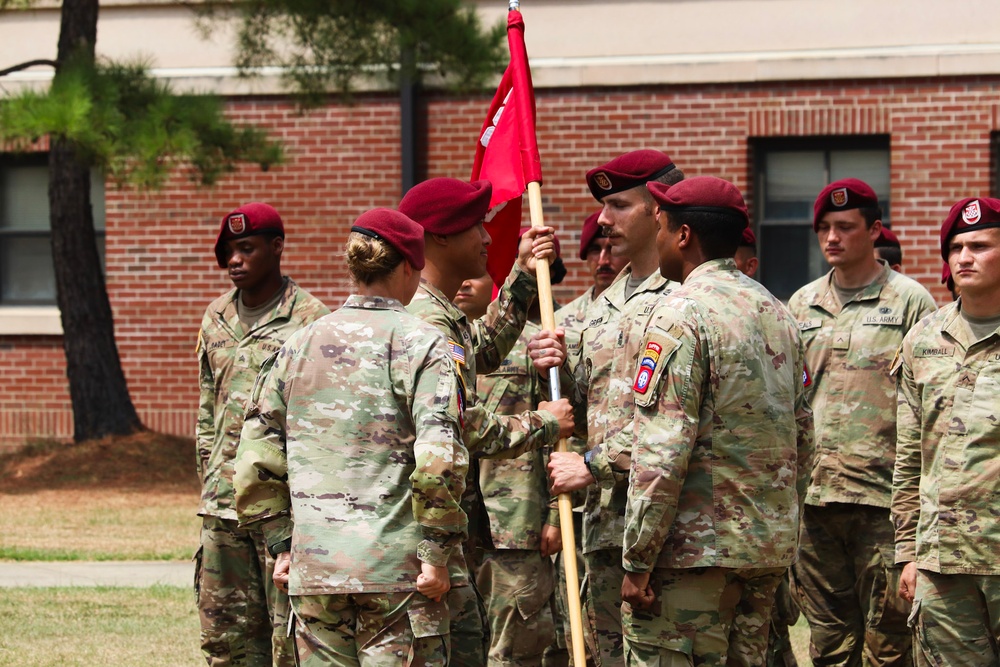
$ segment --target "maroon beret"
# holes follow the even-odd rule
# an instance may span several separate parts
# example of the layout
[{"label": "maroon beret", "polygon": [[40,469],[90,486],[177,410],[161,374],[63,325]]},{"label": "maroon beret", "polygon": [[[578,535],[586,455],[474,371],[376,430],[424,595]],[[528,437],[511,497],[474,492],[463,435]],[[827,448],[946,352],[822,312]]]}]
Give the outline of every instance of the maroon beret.
[{"label": "maroon beret", "polygon": [[1000,227],[1000,199],[990,198],[964,198],[952,206],[942,226],[940,235],[941,251],[944,260],[948,262],[948,244],[951,237],[965,232],[992,227]]},{"label": "maroon beret", "polygon": [[222,220],[214,249],[218,264],[222,268],[226,267],[224,245],[227,240],[268,233],[273,233],[284,238],[285,233],[283,223],[276,209],[266,203],[258,202],[251,202],[240,207],[225,216]]},{"label": "maroon beret", "polygon": [[589,171],[586,176],[587,183],[594,197],[599,201],[605,196],[633,188],[659,178],[676,167],[670,157],[664,153],[654,150],[637,150],[622,155],[601,166]]},{"label": "maroon beret", "polygon": [[581,260],[586,260],[587,255],[587,251],[594,239],[603,236],[603,231],[598,222],[600,215],[600,210],[588,216],[584,222],[581,234],[580,251],[579,255]]},{"label": "maroon beret", "polygon": [[874,191],[869,185],[858,179],[852,178],[847,178],[833,182],[824,188],[815,201],[813,228],[817,232],[820,219],[825,213],[830,211],[877,207],[878,199]]},{"label": "maroon beret", "polygon": [[747,208],[741,193],[735,185],[722,179],[710,176],[699,176],[686,179],[674,185],[669,185],[657,182],[648,182],[646,186],[662,210],[673,211],[707,212],[732,214],[741,219],[745,226],[750,224]]},{"label": "maroon beret", "polygon": [[442,235],[447,235],[460,233],[483,221],[490,208],[492,186],[489,181],[479,180],[472,183],[452,178],[432,178],[416,185],[408,191],[399,204],[398,210],[419,224],[426,232]]},{"label": "maroon beret", "polygon": [[901,245],[897,236],[888,228],[883,225],[879,236],[874,243],[874,247],[878,248],[881,247],[891,247],[900,248]]},{"label": "maroon beret", "polygon": [[424,229],[401,212],[386,208],[375,208],[364,213],[357,218],[350,230],[385,242],[395,248],[416,270],[421,270],[425,267],[424,248]]},{"label": "maroon beret", "polygon": [[752,227],[748,226],[747,228],[743,230],[740,246],[756,248],[757,242],[755,234]]}]

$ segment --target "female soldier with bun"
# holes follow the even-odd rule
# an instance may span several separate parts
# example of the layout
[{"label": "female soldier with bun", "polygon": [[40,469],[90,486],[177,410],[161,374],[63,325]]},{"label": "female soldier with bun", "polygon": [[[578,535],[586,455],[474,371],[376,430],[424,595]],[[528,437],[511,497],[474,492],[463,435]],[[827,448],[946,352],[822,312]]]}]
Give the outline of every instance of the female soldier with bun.
[{"label": "female soldier with bun", "polygon": [[404,310],[417,289],[424,264],[423,229],[399,211],[376,208],[358,218],[349,235],[346,258],[356,288],[343,307],[294,334],[262,371],[249,406],[236,463],[237,510],[242,524],[260,524],[270,550],[278,554],[274,581],[289,592],[295,617],[295,641],[300,665],[446,665],[449,653],[448,610],[443,600],[450,587],[469,585],[460,544],[466,532],[466,517],[459,505],[469,458],[461,439],[458,383],[446,338],[435,328]]}]

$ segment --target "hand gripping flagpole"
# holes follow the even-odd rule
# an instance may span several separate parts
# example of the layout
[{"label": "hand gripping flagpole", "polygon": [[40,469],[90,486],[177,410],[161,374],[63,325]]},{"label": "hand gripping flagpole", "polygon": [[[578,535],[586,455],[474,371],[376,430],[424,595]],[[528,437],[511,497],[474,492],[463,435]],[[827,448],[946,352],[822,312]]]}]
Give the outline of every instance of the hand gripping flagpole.
[{"label": "hand gripping flagpole", "polygon": [[[587,663],[583,631],[578,566],[571,494],[563,493],[558,496],[558,505],[561,535],[563,547],[562,554],[567,590],[567,605],[569,609],[573,665],[585,667]],[[545,330],[555,330],[556,326],[549,263],[537,262],[536,277],[542,325]],[[536,227],[545,227],[540,181],[534,180],[527,183],[531,226]],[[551,368],[549,372],[551,401],[559,400],[561,393],[558,368]],[[569,451],[566,439],[560,439],[555,451],[564,452]],[[520,0],[509,0],[508,11],[519,11]]]}]

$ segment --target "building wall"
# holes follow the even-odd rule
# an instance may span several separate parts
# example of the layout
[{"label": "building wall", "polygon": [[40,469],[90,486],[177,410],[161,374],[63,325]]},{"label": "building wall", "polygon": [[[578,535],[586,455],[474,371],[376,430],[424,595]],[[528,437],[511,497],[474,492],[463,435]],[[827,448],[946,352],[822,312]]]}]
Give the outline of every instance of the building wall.
[{"label": "building wall", "polygon": [[[543,192],[546,221],[560,229],[570,275],[555,291],[557,300],[568,300],[588,284],[576,252],[582,219],[597,208],[583,180],[584,171],[628,150],[651,147],[667,151],[688,175],[715,175],[735,182],[753,205],[752,143],[754,138],[877,134],[890,136],[892,224],[904,243],[904,271],[924,283],[942,305],[948,297],[938,282],[941,267],[937,238],[939,226],[951,203],[964,196],[990,194],[990,133],[998,128],[998,76],[882,80],[728,84],[537,90],[538,136],[545,177]],[[349,289],[340,253],[352,220],[371,206],[394,206],[400,197],[398,107],[393,95],[360,95],[352,106],[334,105],[301,116],[282,98],[235,98],[228,104],[234,119],[266,125],[287,144],[288,163],[265,172],[249,165],[211,190],[196,189],[180,173],[159,193],[107,190],[107,279],[122,361],[135,404],[148,427],[173,433],[192,434],[197,398],[194,348],[200,319],[207,302],[230,287],[224,273],[215,266],[212,250],[220,216],[247,200],[263,199],[277,206],[289,229],[283,268],[301,284],[332,307],[339,306]],[[60,336],[0,336],[0,440],[44,436],[70,437],[72,430]],[[434,94],[427,100],[427,176],[469,177],[475,144],[489,97]]]}]

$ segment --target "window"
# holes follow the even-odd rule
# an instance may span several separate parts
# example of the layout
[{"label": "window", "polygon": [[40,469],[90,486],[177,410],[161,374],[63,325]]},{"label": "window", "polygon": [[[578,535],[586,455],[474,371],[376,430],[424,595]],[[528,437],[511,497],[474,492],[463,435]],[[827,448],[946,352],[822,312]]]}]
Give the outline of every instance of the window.
[{"label": "window", "polygon": [[869,184],[879,196],[884,213],[883,222],[889,224],[889,137],[851,137],[825,138],[815,140],[803,139],[761,140],[753,145],[756,158],[755,219],[758,231],[760,263],[760,281],[777,297],[786,300],[800,287],[826,273],[830,267],[824,260],[812,228],[812,210],[816,196],[828,183],[847,177],[859,178]]},{"label": "window", "polygon": [[[52,306],[56,304],[56,291],[49,218],[47,157],[43,155],[0,159],[0,306]],[[103,177],[95,170],[91,179],[91,196],[98,250],[104,267],[105,206]]]}]

